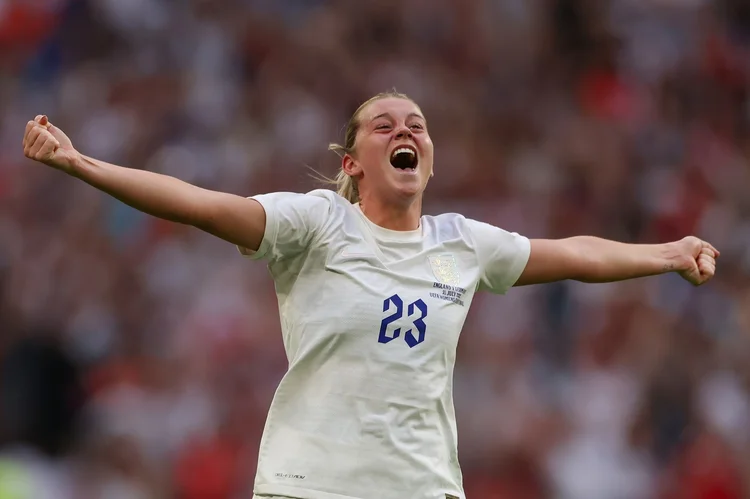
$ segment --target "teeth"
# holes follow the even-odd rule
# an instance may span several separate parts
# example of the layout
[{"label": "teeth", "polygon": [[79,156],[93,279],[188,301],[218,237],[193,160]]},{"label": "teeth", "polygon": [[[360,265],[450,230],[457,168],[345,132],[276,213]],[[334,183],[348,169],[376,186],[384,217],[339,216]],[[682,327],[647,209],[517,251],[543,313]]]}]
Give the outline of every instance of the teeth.
[{"label": "teeth", "polygon": [[408,148],[400,148],[398,149],[397,149],[393,152],[392,157],[394,157],[399,154],[404,153],[410,154],[410,155],[414,156],[415,152]]}]

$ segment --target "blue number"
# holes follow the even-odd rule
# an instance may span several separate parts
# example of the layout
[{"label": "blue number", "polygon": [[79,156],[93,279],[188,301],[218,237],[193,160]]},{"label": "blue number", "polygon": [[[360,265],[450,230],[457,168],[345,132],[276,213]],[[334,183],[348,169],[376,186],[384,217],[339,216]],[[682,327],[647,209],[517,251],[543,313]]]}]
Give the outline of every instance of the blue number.
[{"label": "blue number", "polygon": [[387,312],[390,307],[390,303],[394,304],[396,308],[395,312],[382,320],[380,330],[378,342],[385,344],[400,336],[401,328],[396,328],[393,332],[393,336],[388,336],[387,331],[387,327],[392,323],[402,317],[403,313],[403,302],[398,295],[393,295],[385,300],[383,304],[383,312]]},{"label": "blue number", "polygon": [[418,331],[418,338],[414,336],[411,329],[407,331],[404,339],[411,349],[425,340],[426,326],[423,320],[427,315],[427,305],[420,299],[408,305],[409,318],[414,314],[415,306],[422,314],[412,322]]},{"label": "blue number", "polygon": [[[379,343],[385,344],[399,337],[401,333],[401,328],[396,328],[389,337],[387,330],[389,325],[403,317],[403,300],[396,294],[383,301],[383,312],[387,312],[390,308],[391,302],[395,307],[396,311],[382,320],[378,339]],[[425,341],[426,329],[426,325],[424,321],[428,312],[427,305],[420,299],[408,305],[408,316],[411,318],[415,313],[415,308],[421,313],[420,316],[412,321],[419,335],[415,336],[410,328],[405,334],[404,339],[410,348],[414,348],[417,345]]]}]

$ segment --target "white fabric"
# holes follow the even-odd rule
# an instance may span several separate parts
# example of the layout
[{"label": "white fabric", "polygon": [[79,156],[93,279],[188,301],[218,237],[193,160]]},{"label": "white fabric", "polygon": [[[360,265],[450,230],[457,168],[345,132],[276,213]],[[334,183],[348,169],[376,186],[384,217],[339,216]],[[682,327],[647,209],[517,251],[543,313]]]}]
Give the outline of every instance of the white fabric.
[{"label": "white fabric", "polygon": [[276,495],[307,499],[445,499],[447,494],[463,498],[462,479],[458,462],[456,426],[452,396],[452,379],[458,338],[476,289],[485,289],[502,295],[517,281],[529,258],[529,239],[455,214],[422,217],[417,231],[397,232],[376,226],[364,216],[359,208],[331,191],[319,190],[304,194],[278,193],[255,196],[266,210],[266,232],[257,253],[240,248],[244,255],[267,260],[276,285],[283,339],[290,366],[275,394],[262,439],[254,492],[258,495]]}]

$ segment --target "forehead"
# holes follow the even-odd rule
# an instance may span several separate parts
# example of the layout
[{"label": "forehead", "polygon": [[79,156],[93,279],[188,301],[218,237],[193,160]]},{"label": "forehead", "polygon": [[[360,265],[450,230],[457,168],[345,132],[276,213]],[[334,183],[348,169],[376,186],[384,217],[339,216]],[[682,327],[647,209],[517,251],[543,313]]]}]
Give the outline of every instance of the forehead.
[{"label": "forehead", "polygon": [[422,115],[420,108],[413,102],[406,99],[389,97],[374,101],[369,104],[363,109],[361,117],[363,121],[368,121],[380,115],[387,113],[396,118],[405,118],[411,114],[417,114]]}]

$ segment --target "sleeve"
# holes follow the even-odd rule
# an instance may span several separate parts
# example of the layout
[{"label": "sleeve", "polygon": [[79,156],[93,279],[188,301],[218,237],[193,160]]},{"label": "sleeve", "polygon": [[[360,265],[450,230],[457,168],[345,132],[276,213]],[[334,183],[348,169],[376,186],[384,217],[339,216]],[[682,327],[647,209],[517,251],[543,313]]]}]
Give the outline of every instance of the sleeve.
[{"label": "sleeve", "polygon": [[529,239],[516,233],[509,232],[489,224],[472,220],[467,220],[473,237],[480,268],[480,276],[479,289],[498,294],[504,294],[514,285],[523,272],[529,259],[531,247]]},{"label": "sleeve", "polygon": [[320,232],[329,216],[331,209],[331,201],[325,197],[312,194],[304,194],[283,192],[251,196],[262,205],[266,215],[265,231],[260,246],[256,252],[244,247],[238,247],[239,253],[252,259],[264,259],[272,262],[297,255],[308,249],[316,234]]}]

